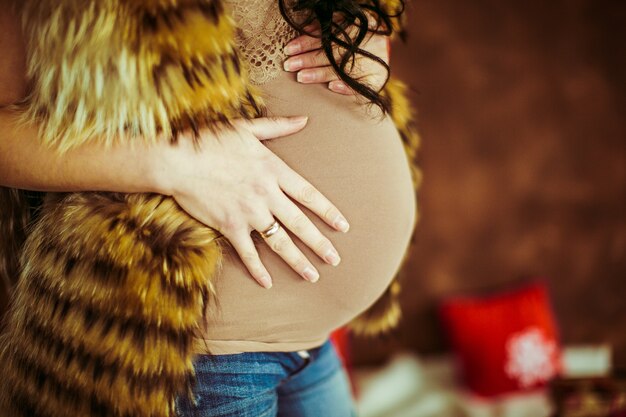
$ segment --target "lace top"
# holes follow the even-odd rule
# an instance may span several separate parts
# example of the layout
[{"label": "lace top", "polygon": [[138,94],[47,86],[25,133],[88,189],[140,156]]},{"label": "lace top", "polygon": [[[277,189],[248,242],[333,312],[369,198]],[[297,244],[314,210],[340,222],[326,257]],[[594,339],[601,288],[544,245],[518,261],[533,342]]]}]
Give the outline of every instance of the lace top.
[{"label": "lace top", "polygon": [[283,52],[284,46],[299,33],[289,25],[282,17],[278,4],[278,0],[226,0],[224,1],[230,8],[233,16],[238,26],[237,40],[240,50],[247,61],[250,72],[250,80],[253,84],[261,85],[275,78],[282,70],[282,63],[286,56]]}]

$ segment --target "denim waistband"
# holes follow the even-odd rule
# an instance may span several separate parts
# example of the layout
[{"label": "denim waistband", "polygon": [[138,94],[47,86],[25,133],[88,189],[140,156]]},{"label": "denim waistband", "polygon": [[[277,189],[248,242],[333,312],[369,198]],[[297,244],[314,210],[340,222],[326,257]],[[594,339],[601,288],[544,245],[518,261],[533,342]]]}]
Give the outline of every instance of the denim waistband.
[{"label": "denim waistband", "polygon": [[330,339],[328,339],[321,345],[310,349],[284,352],[280,351],[273,352],[265,351],[245,352],[241,353],[212,355],[199,355],[195,361],[199,372],[205,371],[209,372],[213,371],[229,369],[238,369],[248,366],[260,372],[270,372],[277,369],[286,369],[295,370],[325,354],[330,350],[334,348]]}]

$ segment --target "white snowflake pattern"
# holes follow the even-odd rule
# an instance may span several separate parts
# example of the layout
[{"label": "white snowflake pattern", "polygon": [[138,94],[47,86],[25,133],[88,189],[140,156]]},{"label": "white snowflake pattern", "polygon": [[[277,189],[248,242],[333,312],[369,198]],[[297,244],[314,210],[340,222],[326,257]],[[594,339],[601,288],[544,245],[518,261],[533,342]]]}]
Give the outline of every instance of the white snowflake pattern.
[{"label": "white snowflake pattern", "polygon": [[546,338],[540,329],[536,327],[530,327],[520,332],[512,335],[506,343],[507,361],[505,365],[505,371],[508,377],[512,379],[517,380],[521,387],[527,388],[539,382],[545,382],[555,375],[557,371],[555,364],[555,357],[557,351],[555,342]]}]

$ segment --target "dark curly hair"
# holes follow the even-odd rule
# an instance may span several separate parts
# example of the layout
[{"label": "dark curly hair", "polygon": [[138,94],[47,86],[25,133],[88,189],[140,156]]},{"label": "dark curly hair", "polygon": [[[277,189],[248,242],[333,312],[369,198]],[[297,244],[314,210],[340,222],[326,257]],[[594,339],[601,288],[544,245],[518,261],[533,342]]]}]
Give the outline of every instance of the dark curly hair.
[{"label": "dark curly hair", "polygon": [[[392,19],[400,16],[404,10],[404,1],[399,0],[397,10],[390,10],[382,6],[379,0],[360,1],[354,0],[279,0],[280,11],[284,19],[299,33],[321,38],[321,47],[339,78],[355,91],[372,103],[378,106],[385,113],[389,111],[389,103],[387,98],[370,85],[360,79],[349,74],[346,68],[349,64],[351,68],[357,55],[361,55],[378,63],[386,69],[387,73],[385,84],[389,78],[389,67],[382,59],[371,53],[359,48],[369,32],[390,36],[393,32]],[[313,22],[318,22],[321,30],[319,34],[307,31],[305,28]],[[368,14],[376,20],[376,28],[370,28],[368,22]],[[333,52],[335,48],[341,51],[341,58],[336,60]],[[356,32],[351,37],[348,33],[348,27],[356,27]],[[399,34],[404,40],[404,32]],[[297,20],[294,13],[298,14]]]}]

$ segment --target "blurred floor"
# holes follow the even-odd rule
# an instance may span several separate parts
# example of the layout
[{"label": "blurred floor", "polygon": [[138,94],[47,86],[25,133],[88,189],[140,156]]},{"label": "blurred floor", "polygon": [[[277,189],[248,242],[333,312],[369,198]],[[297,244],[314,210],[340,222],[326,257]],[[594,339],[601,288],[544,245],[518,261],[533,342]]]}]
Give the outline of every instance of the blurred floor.
[{"label": "blurred floor", "polygon": [[623,41],[626,37],[626,3],[622,1],[569,0],[500,2],[493,0],[416,0],[409,3],[409,42],[393,45],[392,63],[395,73],[412,85],[423,143],[419,159],[425,175],[420,197],[421,215],[413,256],[403,278],[404,321],[399,331],[380,341],[356,340],[354,359],[356,363],[374,363],[403,348],[422,353],[444,352],[445,343],[433,312],[436,299],[447,294],[488,288],[529,276],[547,276],[565,343],[612,343],[616,348],[616,360],[626,366],[626,302],[626,68]]},{"label": "blurred floor", "polygon": [[540,390],[522,394],[508,395],[492,400],[480,399],[463,390],[456,381],[453,363],[449,357],[431,358],[425,361],[407,352],[395,356],[384,368],[362,368],[355,372],[355,378],[361,391],[357,402],[359,417],[549,417],[552,410],[547,394]]},{"label": "blurred floor", "polygon": [[[459,384],[454,363],[451,356],[443,355],[427,358],[423,358],[405,351],[396,354],[383,366],[356,367],[353,374],[357,391],[357,404],[360,417],[549,417],[554,410],[546,390],[539,389],[522,393],[507,394],[488,399],[474,396]],[[588,375],[605,375],[608,370],[604,358],[598,359],[598,350],[584,346],[568,346],[564,352],[564,376],[580,376],[582,372]]]}]

